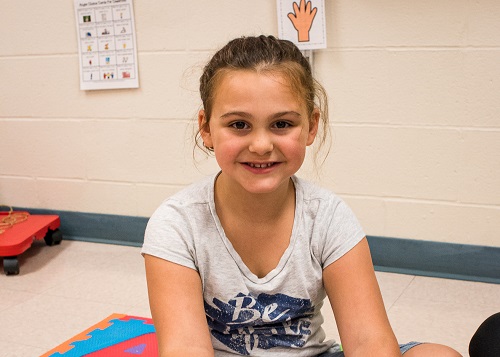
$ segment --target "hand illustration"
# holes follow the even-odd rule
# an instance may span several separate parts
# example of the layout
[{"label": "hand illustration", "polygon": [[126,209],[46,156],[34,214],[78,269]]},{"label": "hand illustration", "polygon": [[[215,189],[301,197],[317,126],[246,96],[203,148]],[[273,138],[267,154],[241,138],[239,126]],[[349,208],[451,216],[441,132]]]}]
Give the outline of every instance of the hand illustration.
[{"label": "hand illustration", "polygon": [[291,21],[294,27],[298,32],[298,42],[309,42],[309,32],[312,26],[313,21],[317,12],[317,8],[316,7],[311,10],[311,1],[300,0],[300,7],[295,2],[293,3],[294,13],[288,13],[288,17]]}]

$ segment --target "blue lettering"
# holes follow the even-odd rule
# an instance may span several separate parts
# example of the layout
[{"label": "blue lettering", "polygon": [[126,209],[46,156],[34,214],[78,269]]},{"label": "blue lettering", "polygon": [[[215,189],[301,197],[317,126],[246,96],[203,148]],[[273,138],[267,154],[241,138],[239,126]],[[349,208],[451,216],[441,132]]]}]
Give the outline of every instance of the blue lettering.
[{"label": "blue lettering", "polygon": [[310,300],[294,298],[283,294],[270,295],[261,293],[257,298],[240,293],[226,303],[216,298],[213,299],[212,304],[205,303],[205,308],[208,324],[214,337],[233,350],[243,355],[248,355],[257,348],[264,349],[270,349],[274,347],[303,347],[307,335],[311,335],[310,326],[310,319],[314,310]]}]

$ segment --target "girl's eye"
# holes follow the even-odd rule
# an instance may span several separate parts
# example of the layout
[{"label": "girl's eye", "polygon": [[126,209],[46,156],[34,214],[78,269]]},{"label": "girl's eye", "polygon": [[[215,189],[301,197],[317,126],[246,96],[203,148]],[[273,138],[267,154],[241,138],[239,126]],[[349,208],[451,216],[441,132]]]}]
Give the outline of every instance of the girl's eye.
[{"label": "girl's eye", "polygon": [[278,129],[284,129],[290,127],[290,123],[289,123],[285,121],[279,121],[274,124],[274,126]]},{"label": "girl's eye", "polygon": [[245,122],[239,121],[237,122],[235,122],[230,125],[233,128],[239,130],[247,129],[248,127],[248,126]]}]

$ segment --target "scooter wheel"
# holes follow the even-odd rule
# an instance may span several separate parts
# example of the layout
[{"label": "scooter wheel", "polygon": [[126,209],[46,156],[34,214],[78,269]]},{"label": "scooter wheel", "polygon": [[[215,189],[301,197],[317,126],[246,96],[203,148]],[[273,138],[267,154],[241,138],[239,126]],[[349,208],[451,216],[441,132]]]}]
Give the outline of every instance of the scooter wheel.
[{"label": "scooter wheel", "polygon": [[4,271],[6,275],[18,275],[19,273],[19,263],[17,257],[4,257],[3,260]]},{"label": "scooter wheel", "polygon": [[51,230],[49,230],[44,238],[46,245],[50,246],[57,245],[61,243],[63,237],[61,231],[58,229],[57,229],[53,231]]}]

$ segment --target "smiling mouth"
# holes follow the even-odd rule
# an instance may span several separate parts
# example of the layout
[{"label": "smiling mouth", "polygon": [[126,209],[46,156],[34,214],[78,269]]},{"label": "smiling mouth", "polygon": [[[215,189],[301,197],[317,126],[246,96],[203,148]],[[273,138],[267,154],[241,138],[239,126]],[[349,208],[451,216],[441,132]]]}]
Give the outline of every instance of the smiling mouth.
[{"label": "smiling mouth", "polygon": [[272,166],[276,164],[275,162],[270,162],[272,163],[260,163],[262,164],[254,163],[245,163],[249,166],[253,168],[267,168]]}]

